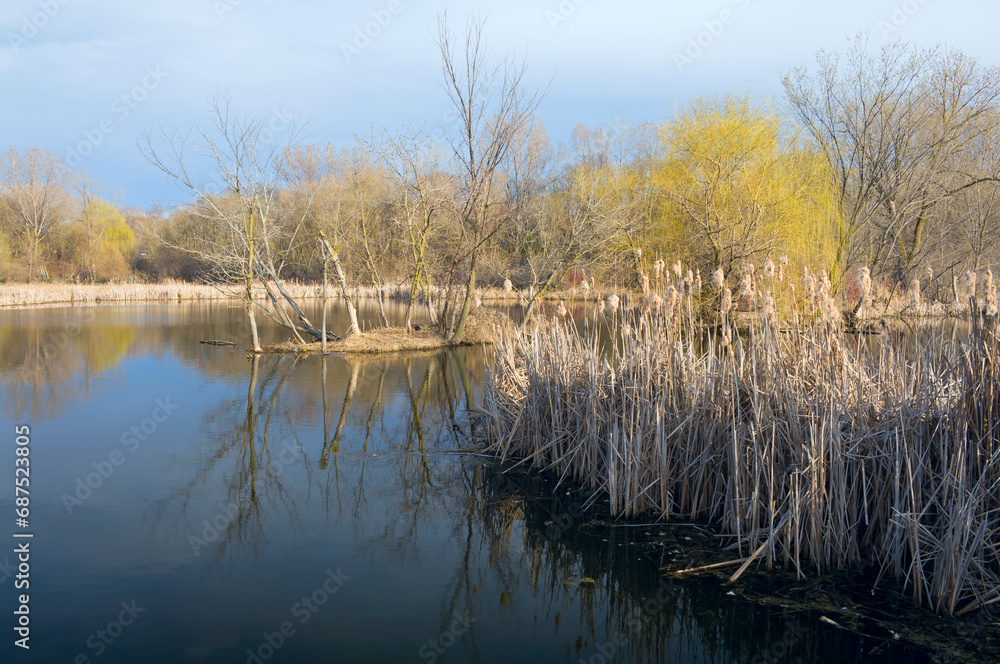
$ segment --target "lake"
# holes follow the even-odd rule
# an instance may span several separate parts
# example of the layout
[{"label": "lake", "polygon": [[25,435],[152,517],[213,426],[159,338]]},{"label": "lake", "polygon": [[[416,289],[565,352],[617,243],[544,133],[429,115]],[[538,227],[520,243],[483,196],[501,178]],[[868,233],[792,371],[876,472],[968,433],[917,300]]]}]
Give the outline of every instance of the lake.
[{"label": "lake", "polygon": [[[4,662],[604,662],[917,662],[930,660],[881,633],[862,637],[820,622],[821,613],[748,603],[713,579],[666,580],[658,570],[678,551],[664,549],[663,538],[684,542],[692,527],[609,523],[583,493],[532,473],[504,470],[473,449],[474,417],[488,361],[484,349],[364,357],[271,355],[252,359],[240,348],[200,344],[200,340],[244,340],[243,309],[223,302],[0,309],[0,360],[5,468],[0,481],[0,510],[8,521],[7,533],[30,533],[30,589],[16,591],[15,537],[0,552],[4,620],[0,659]],[[15,425],[30,426],[30,527],[14,526]],[[14,645],[16,595],[30,592],[30,655]],[[264,326],[263,343],[285,340],[281,330]],[[344,313],[334,306],[332,330],[346,330]],[[361,313],[370,326],[375,314],[369,303]]]}]

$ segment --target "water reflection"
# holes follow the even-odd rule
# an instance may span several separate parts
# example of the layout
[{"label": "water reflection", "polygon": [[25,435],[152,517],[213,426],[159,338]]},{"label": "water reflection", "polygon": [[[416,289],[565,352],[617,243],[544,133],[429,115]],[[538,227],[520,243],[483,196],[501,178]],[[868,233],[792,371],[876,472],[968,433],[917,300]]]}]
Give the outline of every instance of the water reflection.
[{"label": "water reflection", "polygon": [[[760,657],[776,662],[921,661],[911,651],[825,627],[812,614],[763,609],[729,596],[714,581],[664,581],[659,574],[661,548],[640,534],[646,530],[609,523],[599,506],[585,509],[586,496],[531,473],[507,472],[468,450],[487,359],[483,349],[374,356],[249,356],[238,350],[200,345],[202,339],[227,338],[227,320],[238,326],[241,312],[210,304],[103,310],[80,326],[72,344],[50,357],[25,351],[74,319],[73,311],[3,312],[5,333],[0,374],[11,418],[37,417],[44,426],[32,458],[39,468],[36,526],[51,544],[39,553],[38,601],[39,661],[74,661],[93,632],[107,623],[104,612],[133,597],[150,613],[100,657],[100,662],[246,662],[248,652],[289,618],[289,607],[334,569],[350,577],[340,594],[309,619],[270,661],[420,661],[489,662],[609,661],[748,662]],[[149,411],[152,396],[173,397],[178,413],[107,479],[88,501],[67,515],[58,497],[118,446],[117,433]],[[93,433],[92,422],[106,422],[111,435]],[[54,384],[58,407],[43,407]],[[7,641],[0,648],[0,662],[11,651]],[[22,396],[10,396],[27,379]]]},{"label": "water reflection", "polygon": [[[599,508],[583,508],[587,497],[528,472],[505,472],[489,461],[454,455],[470,441],[468,407],[475,402],[475,385],[484,368],[481,351],[381,357],[266,357],[247,360],[246,393],[219,404],[203,417],[204,448],[192,465],[198,470],[157,507],[154,529],[166,517],[182,523],[187,502],[201,487],[222,481],[224,502],[237,504],[233,516],[210,545],[213,562],[268,555],[267,545],[292,538],[304,546],[314,535],[305,513],[322,510],[324,529],[349,524],[358,556],[381,568],[407,569],[429,555],[428,530],[446,531],[452,572],[436,580],[430,595],[439,633],[446,634],[458,617],[469,620],[460,637],[464,661],[496,661],[481,645],[494,639],[497,628],[516,626],[573,661],[599,661],[600,656],[624,661],[747,662],[768,651],[771,643],[783,642],[795,656],[774,661],[830,662],[866,661],[866,648],[878,646],[884,661],[914,661],[913,655],[887,643],[867,644],[857,637],[817,629],[817,615],[751,609],[710,582],[670,581],[659,576],[659,548],[645,548],[628,526],[608,523]],[[367,477],[374,465],[375,481]]]}]

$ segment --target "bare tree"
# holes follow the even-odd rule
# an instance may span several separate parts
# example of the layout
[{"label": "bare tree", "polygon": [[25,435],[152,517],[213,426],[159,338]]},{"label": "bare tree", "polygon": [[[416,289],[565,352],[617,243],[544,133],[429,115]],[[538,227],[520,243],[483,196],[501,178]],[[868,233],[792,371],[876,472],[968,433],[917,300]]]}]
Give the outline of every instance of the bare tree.
[{"label": "bare tree", "polygon": [[442,170],[438,150],[420,128],[406,126],[396,135],[385,134],[378,139],[370,138],[367,142],[368,149],[379,156],[396,181],[395,221],[404,228],[411,259],[410,282],[410,293],[405,316],[405,327],[411,330],[413,306],[422,287],[431,323],[438,322],[431,290],[432,281],[428,247],[439,225],[438,221],[444,208],[451,198],[451,181]]},{"label": "bare tree", "polygon": [[[304,215],[296,220],[283,220],[277,198],[281,183],[280,158],[287,146],[267,146],[266,116],[239,115],[231,111],[229,95],[218,95],[210,101],[211,115],[207,125],[197,123],[186,133],[160,131],[157,145],[149,132],[140,140],[140,149],[149,162],[165,173],[188,195],[194,198],[193,209],[202,221],[204,232],[196,246],[179,248],[196,255],[210,266],[210,280],[219,288],[243,301],[248,319],[254,352],[261,350],[255,314],[255,306],[277,323],[292,330],[300,340],[303,332],[321,340],[324,334],[312,324],[284,288],[280,276],[288,252],[299,240]],[[298,323],[285,311],[279,297],[296,313]],[[263,288],[266,299],[255,294],[255,284]],[[205,183],[203,173],[210,173],[214,179]],[[292,129],[290,142],[295,142]]]},{"label": "bare tree", "polygon": [[524,90],[525,64],[508,58],[495,60],[483,35],[484,21],[476,15],[469,20],[460,49],[456,49],[455,38],[448,27],[446,17],[439,18],[438,38],[444,87],[459,117],[457,130],[449,135],[458,183],[456,214],[462,228],[468,276],[461,314],[449,335],[454,340],[462,339],[475,294],[477,272],[483,252],[507,220],[502,199],[496,190],[496,175],[516,136],[531,120],[543,93],[527,94]]},{"label": "bare tree", "polygon": [[928,249],[923,240],[936,208],[962,190],[996,178],[994,171],[972,173],[964,169],[962,155],[983,136],[996,133],[1000,83],[997,71],[984,69],[959,51],[920,50],[897,43],[885,45],[877,56],[870,52],[864,35],[858,37],[846,54],[846,67],[841,67],[841,55],[821,51],[817,56],[819,71],[814,78],[801,67],[784,77],[785,92],[793,111],[827,157],[834,181],[839,218],[835,275],[840,276],[861,261],[893,270],[896,278],[905,279]]},{"label": "bare tree", "polygon": [[6,209],[6,216],[10,219],[12,233],[27,261],[29,282],[34,278],[42,245],[55,227],[70,216],[73,204],[69,189],[72,173],[62,157],[51,151],[30,147],[19,152],[15,147],[0,155],[0,204]]}]

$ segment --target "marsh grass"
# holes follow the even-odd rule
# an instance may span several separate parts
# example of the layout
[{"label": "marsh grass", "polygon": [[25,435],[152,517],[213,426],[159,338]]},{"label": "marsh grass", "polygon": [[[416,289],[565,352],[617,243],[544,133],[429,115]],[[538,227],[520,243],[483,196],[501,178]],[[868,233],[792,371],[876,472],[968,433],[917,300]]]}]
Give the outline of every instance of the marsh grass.
[{"label": "marsh grass", "polygon": [[[0,285],[0,306],[34,305],[56,303],[73,303],[86,304],[158,301],[218,300],[230,297],[224,291],[211,285],[174,281],[153,284],[134,283],[80,284],[58,283],[8,284]],[[285,286],[293,297],[320,297],[319,286],[290,283]]]},{"label": "marsh grass", "polygon": [[663,519],[696,519],[714,523],[729,535],[744,569],[755,564],[788,566],[802,575],[852,567],[877,570],[876,586],[887,574],[907,587],[916,601],[948,614],[966,613],[1000,600],[1000,349],[996,317],[976,318],[968,341],[944,339],[914,351],[894,335],[862,336],[843,333],[839,322],[817,318],[807,326],[795,321],[783,331],[765,315],[744,317],[740,331],[722,312],[703,322],[682,299],[678,306],[610,317],[620,341],[609,351],[566,324],[506,334],[499,340],[484,397],[486,435],[493,453],[555,472],[609,498],[613,514],[626,518],[651,513]]}]

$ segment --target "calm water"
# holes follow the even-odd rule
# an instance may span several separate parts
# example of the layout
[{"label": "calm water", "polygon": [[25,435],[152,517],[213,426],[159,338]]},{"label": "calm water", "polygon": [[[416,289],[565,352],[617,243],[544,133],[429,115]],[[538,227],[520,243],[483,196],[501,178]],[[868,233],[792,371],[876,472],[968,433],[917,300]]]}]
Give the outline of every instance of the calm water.
[{"label": "calm water", "polygon": [[[251,361],[242,350],[198,344],[201,339],[241,339],[243,310],[222,303],[0,310],[0,371],[5,469],[0,472],[0,512],[5,520],[0,567],[14,562],[14,424],[31,425],[30,655],[13,645],[14,579],[0,569],[4,620],[0,661],[65,662],[715,662],[913,662],[923,658],[881,638],[860,638],[818,622],[819,614],[762,608],[729,595],[715,580],[660,580],[661,549],[641,540],[642,528],[608,527],[582,508],[583,498],[526,473],[501,473],[490,460],[470,453],[468,409],[477,403],[486,365],[483,350],[369,357],[264,357]],[[284,339],[279,330],[266,329],[264,342]]]}]

